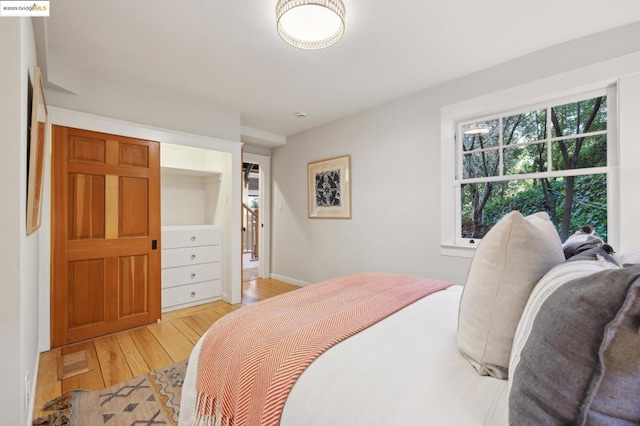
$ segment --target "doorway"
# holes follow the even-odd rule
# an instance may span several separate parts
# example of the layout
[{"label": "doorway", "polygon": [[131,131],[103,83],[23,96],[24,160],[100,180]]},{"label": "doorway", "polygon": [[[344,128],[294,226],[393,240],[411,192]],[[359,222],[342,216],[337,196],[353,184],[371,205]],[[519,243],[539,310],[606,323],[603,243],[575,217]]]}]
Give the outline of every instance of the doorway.
[{"label": "doorway", "polygon": [[243,212],[242,219],[243,223],[242,234],[242,242],[243,252],[242,257],[243,277],[243,281],[249,281],[257,279],[259,275],[260,253],[259,247],[260,213],[260,165],[243,161],[243,192],[242,196],[243,204]]},{"label": "doorway", "polygon": [[270,157],[253,154],[243,153],[243,167],[242,198],[243,202],[242,229],[243,257],[242,255],[243,282],[260,278],[270,278],[270,161]]}]

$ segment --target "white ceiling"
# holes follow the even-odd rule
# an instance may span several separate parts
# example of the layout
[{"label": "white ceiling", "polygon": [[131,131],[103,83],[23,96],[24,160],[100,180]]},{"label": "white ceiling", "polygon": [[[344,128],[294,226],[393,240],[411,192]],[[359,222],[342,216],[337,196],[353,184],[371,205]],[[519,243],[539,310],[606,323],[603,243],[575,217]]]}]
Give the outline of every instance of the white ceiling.
[{"label": "white ceiling", "polygon": [[[540,0],[534,1],[478,0],[343,0],[347,11],[345,36],[335,45],[325,50],[303,51],[285,44],[278,36],[275,27],[275,0],[57,0],[51,3],[51,14],[47,21],[48,50],[80,73],[129,84],[140,83],[204,100],[241,112],[243,130],[289,135],[385,102],[471,73],[549,46],[640,20],[640,0]],[[306,111],[308,118],[296,119],[295,112]]]}]

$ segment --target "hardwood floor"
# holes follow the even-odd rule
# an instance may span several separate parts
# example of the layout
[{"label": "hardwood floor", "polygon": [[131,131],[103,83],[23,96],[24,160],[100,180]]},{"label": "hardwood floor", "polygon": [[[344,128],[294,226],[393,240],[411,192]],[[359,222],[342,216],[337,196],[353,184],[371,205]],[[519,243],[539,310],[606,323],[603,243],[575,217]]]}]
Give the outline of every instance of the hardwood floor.
[{"label": "hardwood floor", "polygon": [[[71,390],[77,389],[100,390],[133,377],[187,358],[198,339],[213,323],[223,316],[235,310],[268,298],[294,290],[300,287],[271,279],[244,281],[242,303],[234,305],[219,301],[164,314],[160,323],[150,325],[51,350],[40,355],[34,407],[34,419],[45,414],[40,408],[47,402]],[[85,351],[88,371],[67,378],[59,379],[59,364],[63,356],[75,353]]]}]

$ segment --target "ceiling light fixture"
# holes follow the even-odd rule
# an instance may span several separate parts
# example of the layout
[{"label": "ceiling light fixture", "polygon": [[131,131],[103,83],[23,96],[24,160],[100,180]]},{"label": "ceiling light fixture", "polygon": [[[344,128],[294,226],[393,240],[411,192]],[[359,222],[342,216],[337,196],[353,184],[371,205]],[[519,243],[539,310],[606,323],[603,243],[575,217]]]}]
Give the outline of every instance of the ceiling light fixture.
[{"label": "ceiling light fixture", "polygon": [[279,0],[276,6],[276,14],[277,30],[282,40],[295,47],[309,50],[322,49],[334,44],[342,37],[345,27],[345,8],[342,0]]}]

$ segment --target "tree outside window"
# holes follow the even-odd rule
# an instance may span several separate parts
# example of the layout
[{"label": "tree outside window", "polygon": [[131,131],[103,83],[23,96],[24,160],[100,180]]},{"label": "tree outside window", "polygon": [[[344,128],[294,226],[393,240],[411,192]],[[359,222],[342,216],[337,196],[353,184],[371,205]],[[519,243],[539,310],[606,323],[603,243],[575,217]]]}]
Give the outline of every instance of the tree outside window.
[{"label": "tree outside window", "polygon": [[591,224],[606,241],[607,234],[607,131],[608,111],[607,98],[604,94],[582,100],[489,119],[476,120],[458,125],[458,180],[460,184],[461,237],[471,239],[480,239],[506,213],[516,209],[525,215],[545,210],[557,228],[562,241],[585,224]]}]

